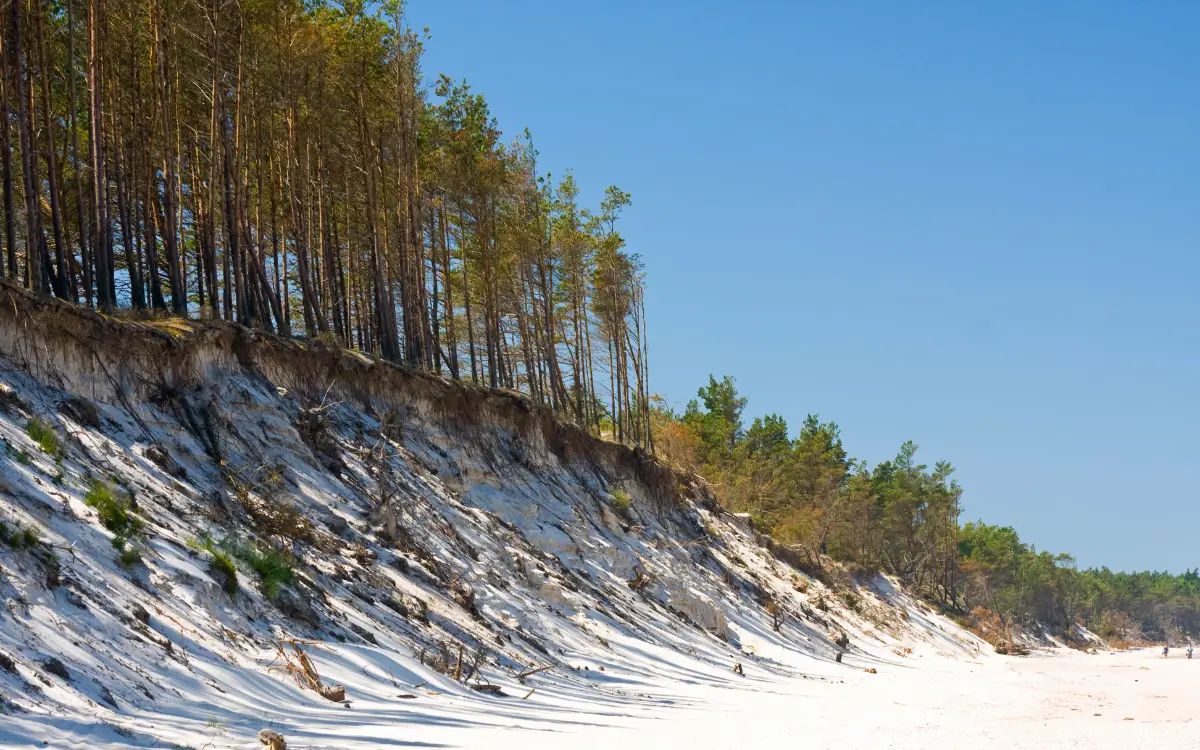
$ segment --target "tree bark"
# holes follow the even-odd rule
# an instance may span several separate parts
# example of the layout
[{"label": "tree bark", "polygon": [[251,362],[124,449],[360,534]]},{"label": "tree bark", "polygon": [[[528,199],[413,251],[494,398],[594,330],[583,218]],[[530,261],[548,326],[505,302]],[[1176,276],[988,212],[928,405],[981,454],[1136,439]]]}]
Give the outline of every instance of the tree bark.
[{"label": "tree bark", "polygon": [[66,243],[60,203],[58,160],[54,137],[54,119],[50,91],[47,56],[44,28],[44,16],[47,9],[43,4],[36,10],[34,26],[38,51],[39,70],[42,98],[42,121],[45,129],[49,198],[55,247],[54,262],[54,273],[50,275],[54,294],[61,299],[73,298],[74,280],[70,278],[67,260],[70,250]]},{"label": "tree bark", "polygon": [[[9,53],[6,41],[8,34],[0,34],[0,153],[0,160],[2,167],[4,216],[5,224],[4,231],[8,278],[16,280],[17,274],[16,237],[12,159],[12,148],[10,131],[9,92]],[[7,29],[7,19],[0,15],[0,29]]]},{"label": "tree bark", "polygon": [[23,169],[26,218],[26,284],[43,294],[49,291],[49,255],[38,202],[40,194],[40,181],[35,148],[33,141],[32,104],[32,92],[27,92],[27,77],[30,66],[22,49],[22,21],[20,13],[21,1],[10,2],[11,19],[10,36],[12,47],[13,69],[18,105],[18,130]]},{"label": "tree bark", "polygon": [[101,87],[99,18],[98,11],[100,0],[88,0],[88,25],[89,43],[87,76],[90,93],[90,139],[92,179],[93,221],[94,238],[92,244],[95,261],[95,276],[98,306],[105,312],[111,312],[115,303],[112,282],[112,254],[110,230],[107,219],[104,157],[101,145],[102,101]]}]

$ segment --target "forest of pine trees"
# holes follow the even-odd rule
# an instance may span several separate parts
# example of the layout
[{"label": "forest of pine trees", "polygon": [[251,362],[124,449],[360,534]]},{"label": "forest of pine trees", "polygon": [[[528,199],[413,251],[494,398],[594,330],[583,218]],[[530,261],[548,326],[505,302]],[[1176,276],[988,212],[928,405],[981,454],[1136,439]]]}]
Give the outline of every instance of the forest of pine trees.
[{"label": "forest of pine trees", "polygon": [[420,67],[425,34],[408,25],[400,0],[370,3],[356,0],[0,0],[3,15],[0,81],[4,276],[37,291],[113,313],[186,316],[228,320],[285,335],[304,335],[458,379],[522,392],[598,434],[650,447],[643,273],[638,257],[628,252],[616,225],[631,196],[612,186],[594,210],[579,206],[579,189],[570,174],[556,181],[540,173],[529,133],[506,142],[482,95],[446,76],[427,78]]},{"label": "forest of pine trees", "polygon": [[809,415],[795,436],[790,435],[786,421],[776,413],[754,419],[747,427],[742,417],[748,401],[738,394],[733,378],[710,378],[682,413],[675,413],[656,398],[651,416],[659,456],[682,469],[700,473],[725,508],[750,514],[755,529],[798,551],[810,573],[822,577],[832,574],[831,560],[861,571],[889,573],[969,626],[981,619],[999,621],[1005,631],[1015,626],[1048,627],[1053,633],[1069,635],[1077,622],[1114,641],[1200,637],[1200,571],[1120,573],[1104,569],[1078,569],[1072,556],[1041,551],[1021,541],[1015,529],[974,522],[960,524],[962,488],[952,479],[954,468],[943,461],[930,467],[916,461],[917,445],[906,441],[895,458],[872,466],[849,457],[837,425]]}]

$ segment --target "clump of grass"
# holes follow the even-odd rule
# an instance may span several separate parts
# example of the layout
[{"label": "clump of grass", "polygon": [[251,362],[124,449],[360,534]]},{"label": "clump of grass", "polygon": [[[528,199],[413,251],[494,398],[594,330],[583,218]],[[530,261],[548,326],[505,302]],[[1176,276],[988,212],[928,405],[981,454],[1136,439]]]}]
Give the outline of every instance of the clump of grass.
[{"label": "clump of grass", "polygon": [[141,552],[130,545],[130,540],[144,528],[144,521],[131,512],[128,501],[115,493],[109,485],[99,480],[92,480],[87,494],[84,499],[85,504],[97,510],[102,525],[115,535],[110,542],[118,554],[118,561],[126,567],[141,561]]},{"label": "clump of grass", "polygon": [[625,490],[618,488],[611,491],[611,507],[617,512],[623,515],[627,514],[632,507],[633,501],[632,496]]},{"label": "clump of grass", "polygon": [[48,455],[57,456],[61,454],[62,450],[57,434],[49,424],[39,418],[35,417],[27,421],[25,428],[26,434],[37,443],[40,449]]},{"label": "clump of grass", "polygon": [[221,545],[214,542],[211,538],[206,535],[188,543],[195,549],[207,551],[213,556],[210,565],[210,570],[222,580],[224,589],[231,597],[235,595],[238,588],[238,584],[236,568],[230,556]]},{"label": "clump of grass", "polygon": [[116,494],[107,483],[97,480],[93,480],[84,499],[85,504],[97,510],[101,524],[119,538],[127,539],[141,531],[144,526],[143,521],[131,512],[128,501]]},{"label": "clump of grass", "polygon": [[244,543],[232,536],[227,537],[218,543],[206,536],[196,541],[193,546],[210,552],[213,557],[211,568],[225,578],[226,589],[231,595],[237,591],[235,558],[254,571],[259,580],[259,588],[268,599],[274,601],[283,585],[289,584],[293,579],[293,562],[291,556],[267,546],[252,542]]},{"label": "clump of grass", "polygon": [[31,458],[28,452],[23,449],[19,449],[15,455],[15,458],[17,462],[23,465],[31,465]]},{"label": "clump of grass", "polygon": [[40,532],[34,527],[28,527],[18,526],[10,529],[8,525],[0,520],[0,543],[5,544],[16,550],[30,549],[37,546],[40,541]]},{"label": "clump of grass", "polygon": [[249,556],[245,560],[258,575],[260,579],[260,586],[265,596],[272,601],[277,597],[280,587],[291,582],[293,577],[293,569],[290,557],[272,548],[255,545],[249,549]]},{"label": "clump of grass", "polygon": [[229,556],[219,551],[214,553],[214,557],[211,566],[213,571],[222,577],[223,581],[224,589],[232,598],[237,592],[238,584],[236,568]]}]

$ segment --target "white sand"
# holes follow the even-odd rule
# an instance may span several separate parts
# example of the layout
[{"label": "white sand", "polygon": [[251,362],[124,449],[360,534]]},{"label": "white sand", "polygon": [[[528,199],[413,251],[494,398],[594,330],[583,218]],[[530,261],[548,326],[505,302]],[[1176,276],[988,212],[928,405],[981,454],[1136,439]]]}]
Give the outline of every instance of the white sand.
[{"label": "white sand", "polygon": [[[574,694],[548,685],[525,702],[516,697],[484,701],[440,691],[418,690],[417,700],[359,700],[350,708],[293,705],[290,720],[262,723],[288,733],[290,748],[493,748],[497,750],[679,748],[694,750],[740,748],[1075,748],[1170,749],[1200,747],[1200,732],[1192,723],[1200,659],[1188,661],[1180,654],[1165,661],[1153,650],[1091,655],[1063,650],[1024,657],[980,656],[980,661],[917,653],[912,658],[873,662],[879,674],[865,674],[855,665],[819,664],[821,675],[765,676],[752,666],[743,680],[697,671],[690,680],[660,679],[654,694],[629,692],[630,683],[640,690],[655,690],[656,678],[596,672],[596,685],[607,686],[612,701],[599,700],[591,690]],[[0,747],[35,746],[66,748],[147,746],[93,726],[8,715],[0,724]],[[253,748],[252,723],[243,717],[229,724],[217,721],[208,728],[214,748]],[[172,736],[172,720],[160,715],[138,725],[164,739]],[[687,659],[663,666],[677,678]]]},{"label": "white sand", "polygon": [[981,662],[941,659],[922,660],[909,666],[879,666],[879,674],[846,673],[844,683],[794,679],[769,682],[754,694],[709,687],[696,690],[685,701],[695,704],[670,710],[653,720],[619,720],[620,727],[558,728],[572,733],[568,742],[559,734],[527,734],[517,744],[529,748],[687,747],[692,749],[745,747],[872,748],[1148,748],[1200,748],[1200,727],[1191,723],[1196,714],[1196,686],[1200,681],[1200,659],[1186,660],[1181,652],[1165,660],[1154,650],[1088,655],[1061,650],[1024,657],[985,657]]},{"label": "white sand", "polygon": [[856,676],[845,684],[831,686],[792,681],[741,706],[737,714],[710,710],[698,711],[676,726],[695,748],[734,747],[740,739],[747,747],[792,746],[850,748],[919,748],[969,746],[973,748],[990,747],[1173,748],[1200,747],[1200,726],[1190,725],[1196,712],[1196,686],[1200,679],[1200,660],[1188,661],[1181,656],[1164,660],[1152,650],[1087,656],[1070,650],[1021,658],[990,657],[979,663],[936,661],[912,669],[880,667],[880,674]]}]

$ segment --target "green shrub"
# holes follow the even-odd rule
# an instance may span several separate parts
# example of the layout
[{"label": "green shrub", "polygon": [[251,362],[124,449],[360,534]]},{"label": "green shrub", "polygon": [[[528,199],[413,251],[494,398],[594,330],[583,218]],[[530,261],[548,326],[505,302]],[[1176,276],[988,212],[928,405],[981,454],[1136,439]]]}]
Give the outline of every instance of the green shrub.
[{"label": "green shrub", "polygon": [[256,573],[260,583],[260,589],[267,598],[273,601],[278,595],[281,586],[290,583],[293,578],[293,561],[290,556],[265,545],[252,542],[244,543],[231,535],[217,543],[206,536],[195,542],[192,546],[210,552],[213,556],[212,569],[226,577],[226,588],[231,594],[236,592],[236,569],[233,563],[233,559],[239,560]]},{"label": "green shrub", "polygon": [[141,519],[131,512],[128,501],[116,495],[110,486],[100,480],[93,480],[84,499],[85,504],[97,510],[102,525],[116,536],[126,539],[141,531],[144,525]]},{"label": "green shrub", "polygon": [[611,506],[614,510],[623,515],[628,513],[632,507],[633,500],[630,494],[622,489],[618,488],[611,491]]},{"label": "green shrub", "polygon": [[142,530],[144,524],[142,520],[131,512],[128,501],[114,493],[110,486],[100,480],[92,480],[89,490],[84,499],[85,504],[97,510],[102,525],[114,534],[110,544],[118,551],[120,564],[127,566],[141,560],[141,552],[129,546],[130,539]]},{"label": "green shrub", "polygon": [[269,547],[256,546],[251,548],[250,556],[246,561],[259,576],[261,588],[265,596],[272,601],[277,597],[281,585],[291,583],[293,576],[293,567],[290,557]]},{"label": "green shrub", "polygon": [[193,548],[207,551],[211,554],[213,559],[210,563],[210,570],[223,580],[224,589],[231,597],[237,594],[238,584],[236,568],[229,554],[219,545],[206,535],[189,543]]},{"label": "green shrub", "polygon": [[214,555],[211,565],[212,570],[223,578],[224,589],[231,597],[236,594],[238,587],[238,583],[236,567],[227,554],[217,551]]},{"label": "green shrub", "polygon": [[19,525],[15,528],[11,528],[0,520],[0,543],[6,544],[16,550],[29,549],[38,545],[40,541],[40,533],[35,527],[24,527]]},{"label": "green shrub", "polygon": [[17,462],[23,465],[31,465],[31,458],[27,451],[21,448],[15,455]]},{"label": "green shrub", "polygon": [[27,422],[25,429],[27,435],[36,442],[44,453],[59,458],[64,452],[57,435],[51,426],[41,419],[34,417]]}]

